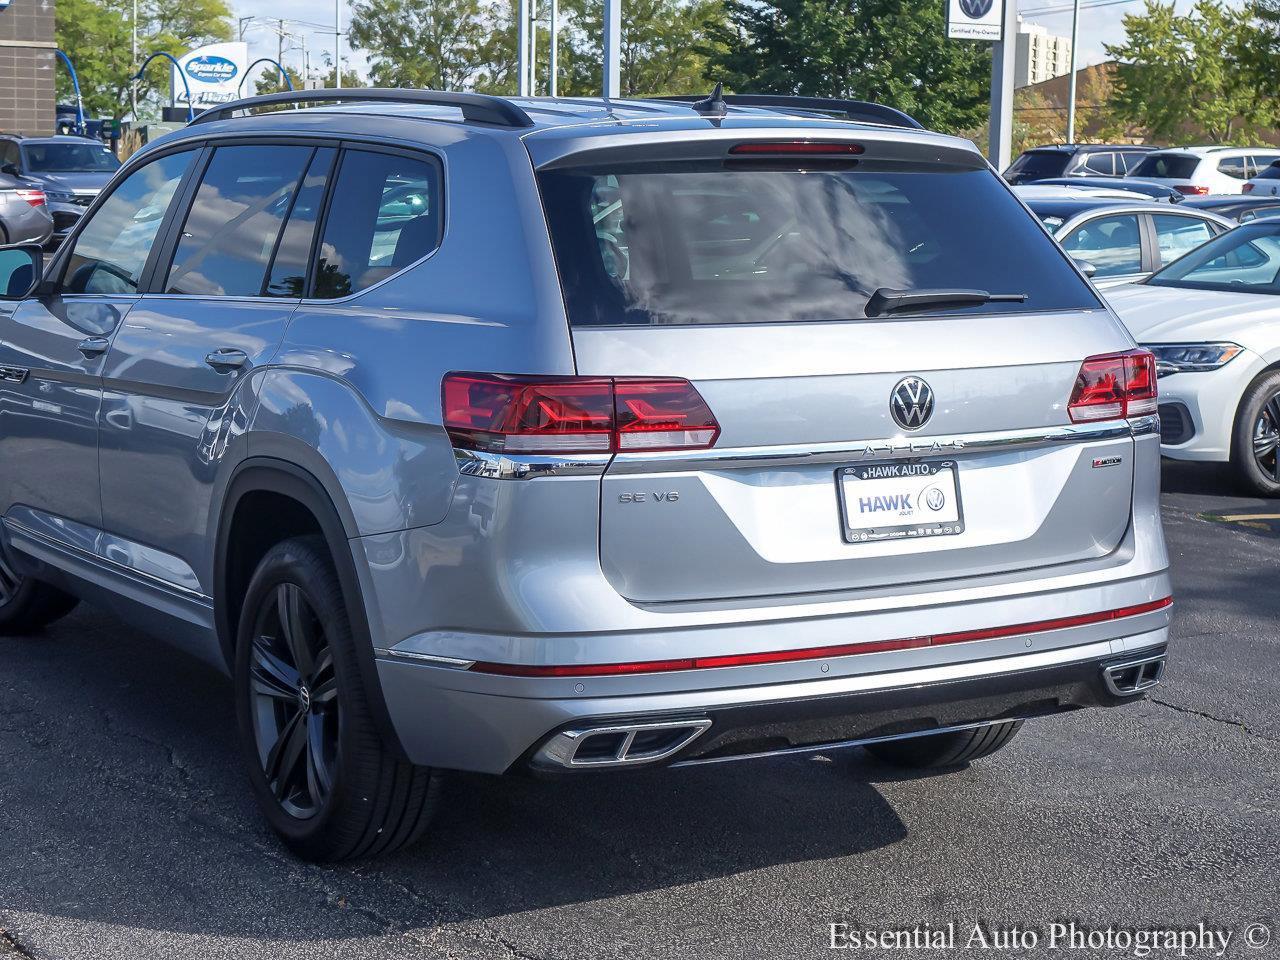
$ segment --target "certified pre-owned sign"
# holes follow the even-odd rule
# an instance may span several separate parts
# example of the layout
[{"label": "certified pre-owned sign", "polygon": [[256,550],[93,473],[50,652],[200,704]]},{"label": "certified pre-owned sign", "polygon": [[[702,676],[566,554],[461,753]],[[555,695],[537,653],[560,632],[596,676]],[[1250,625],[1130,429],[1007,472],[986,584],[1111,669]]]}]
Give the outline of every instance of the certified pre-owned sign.
[{"label": "certified pre-owned sign", "polygon": [[1004,9],[1003,4],[1010,0],[947,0],[947,35],[949,39],[1000,40]]}]

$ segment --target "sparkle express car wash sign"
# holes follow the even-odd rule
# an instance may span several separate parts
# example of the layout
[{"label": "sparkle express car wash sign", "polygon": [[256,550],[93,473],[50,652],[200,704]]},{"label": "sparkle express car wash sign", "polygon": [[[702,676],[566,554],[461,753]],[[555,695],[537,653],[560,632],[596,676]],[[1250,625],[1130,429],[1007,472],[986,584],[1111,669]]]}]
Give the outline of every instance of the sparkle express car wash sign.
[{"label": "sparkle express car wash sign", "polygon": [[998,41],[1001,36],[1003,13],[1003,3],[1009,0],[947,0],[947,39],[965,39]]},{"label": "sparkle express car wash sign", "polygon": [[178,59],[186,81],[185,86],[175,67],[171,79],[174,102],[185,106],[187,102],[186,88],[190,88],[191,104],[196,109],[207,108],[236,99],[248,62],[248,45],[242,41],[209,45],[196,49]]}]

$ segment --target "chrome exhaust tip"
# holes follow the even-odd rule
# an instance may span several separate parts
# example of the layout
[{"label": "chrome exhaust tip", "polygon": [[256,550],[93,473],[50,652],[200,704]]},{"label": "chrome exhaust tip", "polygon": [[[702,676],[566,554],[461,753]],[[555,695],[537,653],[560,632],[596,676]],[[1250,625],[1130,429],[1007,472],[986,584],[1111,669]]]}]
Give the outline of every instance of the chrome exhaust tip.
[{"label": "chrome exhaust tip", "polygon": [[532,757],[534,767],[569,769],[622,767],[654,763],[673,756],[707,731],[713,723],[709,718],[697,719],[614,724],[565,730],[554,734]]},{"label": "chrome exhaust tip", "polygon": [[1102,669],[1104,681],[1109,692],[1116,697],[1128,697],[1137,695],[1159,684],[1163,677],[1167,653],[1162,652],[1144,657],[1105,665]]}]

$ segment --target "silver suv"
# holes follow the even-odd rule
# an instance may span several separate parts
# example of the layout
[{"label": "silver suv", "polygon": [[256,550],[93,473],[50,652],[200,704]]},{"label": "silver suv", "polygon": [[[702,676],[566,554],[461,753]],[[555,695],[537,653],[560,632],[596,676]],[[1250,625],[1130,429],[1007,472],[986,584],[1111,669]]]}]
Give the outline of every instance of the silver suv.
[{"label": "silver suv", "polygon": [[860,744],[885,761],[915,767],[955,767],[1004,746],[1026,718],[1138,700],[1162,673],[1172,598],[1158,510],[1159,448],[1154,365],[970,142],[923,131],[906,116],[877,105],[755,97],[655,101],[511,100],[474,95],[372,90],[269,95],[218,108],[133,156],[47,267],[34,247],[0,250],[0,495],[4,566],[0,631],[26,634],[90,599],[231,674],[250,781],[274,830],[301,856],[326,861],[385,853],[423,834],[445,770],[571,773],[663,764],[683,766]]}]

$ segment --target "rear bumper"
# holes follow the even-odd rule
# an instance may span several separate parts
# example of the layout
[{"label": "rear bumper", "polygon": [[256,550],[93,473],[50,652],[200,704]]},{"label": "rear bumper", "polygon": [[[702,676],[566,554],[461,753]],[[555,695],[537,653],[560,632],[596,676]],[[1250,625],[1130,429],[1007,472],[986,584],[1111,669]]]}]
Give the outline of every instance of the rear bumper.
[{"label": "rear bumper", "polygon": [[[1166,647],[1159,644],[1116,656],[1096,644],[1094,650],[1071,652],[1084,656],[1064,662],[1035,662],[1035,658],[1013,658],[1000,672],[974,676],[961,675],[903,686],[884,686],[833,695],[717,707],[703,712],[626,717],[602,717],[572,724],[546,738],[524,758],[533,770],[544,771],[660,764],[679,766],[711,763],[817,749],[831,749],[986,725],[998,721],[1028,719],[1089,707],[1113,707],[1139,700],[1162,676]],[[629,745],[624,738],[628,728],[640,731]],[[652,729],[659,733],[644,741],[636,739]]]},{"label": "rear bumper", "polygon": [[538,752],[561,732],[611,725],[710,720],[706,729],[676,752],[655,759],[663,763],[704,762],[725,757],[861,741],[1005,719],[1039,716],[1090,706],[1113,706],[1132,698],[1109,690],[1102,671],[1104,666],[1162,652],[1168,641],[1169,608],[1130,618],[1040,634],[963,643],[952,646],[846,656],[803,662],[621,677],[537,678],[483,675],[457,668],[386,658],[378,659],[379,678],[395,727],[411,760],[426,765],[499,774],[521,766],[573,766],[545,762]]}]

